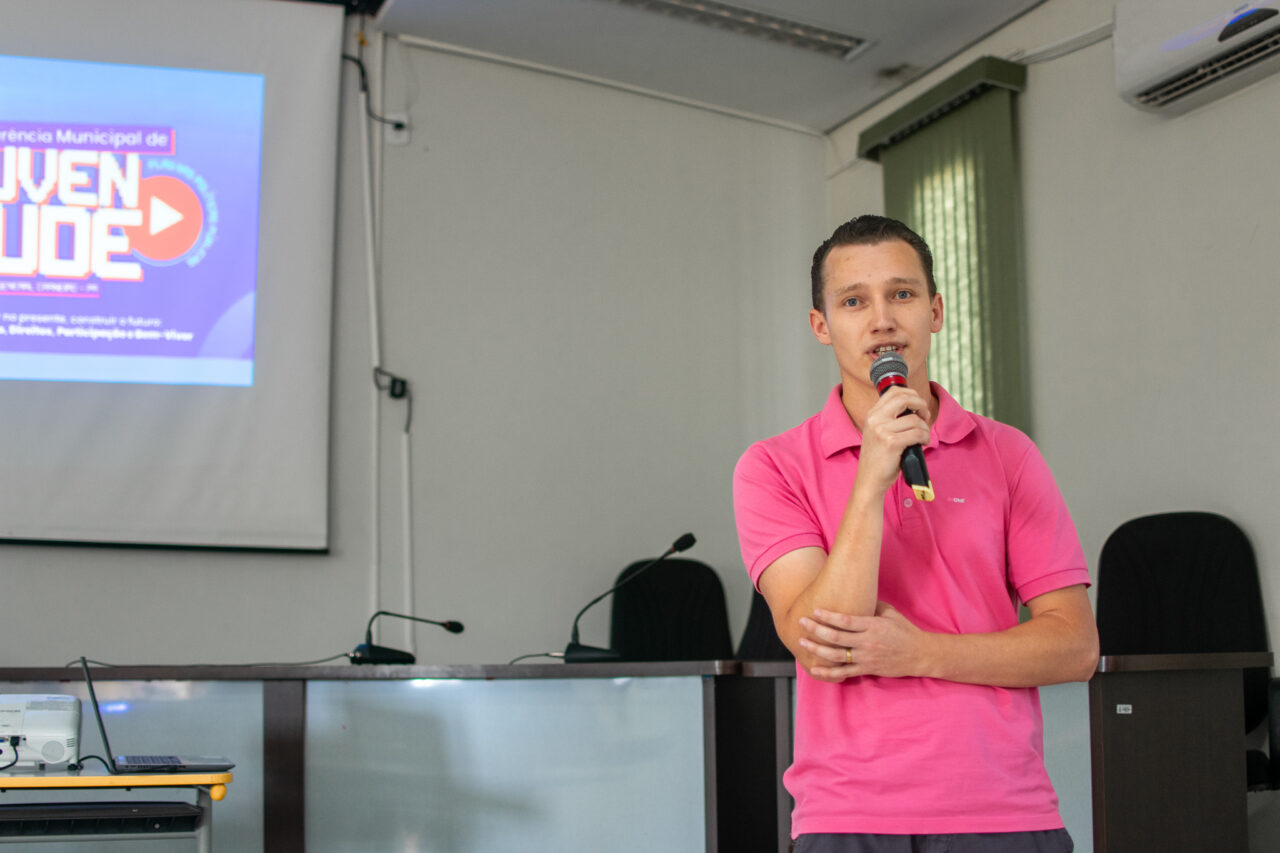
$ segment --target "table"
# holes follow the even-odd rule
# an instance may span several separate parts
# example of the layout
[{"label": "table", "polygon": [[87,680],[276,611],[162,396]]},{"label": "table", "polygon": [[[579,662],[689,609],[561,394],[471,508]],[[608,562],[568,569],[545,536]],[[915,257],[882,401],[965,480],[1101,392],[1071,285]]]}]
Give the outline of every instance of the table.
[{"label": "table", "polygon": [[[114,667],[93,674],[104,712],[116,705],[110,725],[113,744],[157,753],[179,743],[183,752],[227,755],[236,761],[236,796],[218,805],[218,847],[245,853],[356,853],[373,849],[408,849],[431,837],[442,850],[492,851],[553,849],[754,853],[757,847],[733,846],[741,800],[727,789],[755,779],[719,771],[719,760],[744,753],[716,729],[735,704],[720,694],[740,668],[735,660],[656,663],[261,667]],[[0,669],[0,692],[85,694],[80,671],[66,668]],[[100,751],[93,726],[87,726],[81,753]],[[351,809],[353,791],[364,806]]]},{"label": "table", "polygon": [[1242,670],[1272,665],[1270,652],[1234,653],[1103,656],[1089,686],[1092,739],[1094,853],[1137,850],[1184,851],[1244,851],[1249,849]]},{"label": "table", "polygon": [[[180,788],[194,790],[197,796],[194,826],[173,831],[123,832],[103,833],[112,840],[147,839],[162,837],[193,837],[200,853],[212,853],[212,802],[225,798],[227,784],[232,781],[232,773],[218,773],[185,773],[102,775],[59,773],[0,775],[0,793],[16,790],[57,792],[62,795],[58,800],[47,803],[9,806],[0,801],[0,814],[6,809],[20,809],[35,821],[42,812],[50,819],[66,818],[66,792],[89,789],[116,789],[120,790]],[[94,834],[79,832],[62,834],[0,835],[0,843],[82,840],[95,838]],[[103,819],[117,823],[135,814],[137,804],[122,802],[84,804],[101,814]]]},{"label": "table", "polygon": [[[393,834],[402,841],[379,849],[405,849],[408,835],[455,839],[453,848],[476,851],[517,849],[503,832],[520,835],[529,850],[542,840],[564,842],[560,849],[693,850],[703,853],[785,853],[789,845],[791,801],[779,778],[791,761],[794,662],[703,661],[699,662],[415,666],[209,667],[117,667],[94,673],[99,690],[133,706],[112,722],[124,743],[182,743],[184,751],[226,754],[237,760],[237,798],[219,807],[220,843],[246,853],[349,853],[378,846],[369,840]],[[1046,761],[1079,850],[1092,853],[1087,685],[1074,683],[1040,691],[1046,720]],[[61,668],[0,669],[0,691],[84,694],[79,672]],[[348,807],[355,779],[368,806],[354,812]],[[661,840],[646,838],[634,828],[666,832]],[[603,829],[625,829],[627,844]]]}]

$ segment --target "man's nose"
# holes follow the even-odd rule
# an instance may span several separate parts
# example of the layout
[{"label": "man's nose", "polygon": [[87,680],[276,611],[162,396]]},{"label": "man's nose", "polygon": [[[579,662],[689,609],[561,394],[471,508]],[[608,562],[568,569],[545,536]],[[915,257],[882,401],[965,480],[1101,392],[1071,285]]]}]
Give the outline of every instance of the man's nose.
[{"label": "man's nose", "polygon": [[882,330],[893,329],[895,326],[893,307],[889,300],[878,299],[873,301],[871,307],[873,324],[877,330]]}]

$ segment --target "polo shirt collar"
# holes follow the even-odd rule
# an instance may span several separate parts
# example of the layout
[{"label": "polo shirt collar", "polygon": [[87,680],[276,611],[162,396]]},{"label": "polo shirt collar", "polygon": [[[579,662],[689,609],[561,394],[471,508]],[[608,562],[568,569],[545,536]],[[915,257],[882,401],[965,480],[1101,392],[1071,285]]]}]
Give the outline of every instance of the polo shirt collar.
[{"label": "polo shirt collar", "polygon": [[[843,450],[861,446],[861,434],[854,425],[843,405],[841,394],[842,386],[837,384],[830,394],[819,416],[822,453],[828,458]],[[931,438],[927,447],[933,447],[940,443],[952,444],[958,442],[975,428],[974,415],[962,408],[937,382],[930,382],[931,388],[939,401],[939,412],[931,431]]]}]

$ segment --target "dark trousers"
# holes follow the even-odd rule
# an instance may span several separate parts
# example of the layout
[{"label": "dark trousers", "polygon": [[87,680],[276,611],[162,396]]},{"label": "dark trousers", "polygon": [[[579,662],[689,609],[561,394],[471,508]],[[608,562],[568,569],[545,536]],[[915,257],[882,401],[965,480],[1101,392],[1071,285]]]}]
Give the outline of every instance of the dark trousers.
[{"label": "dark trousers", "polygon": [[1065,829],[1018,832],[914,835],[860,834],[813,834],[800,836],[792,844],[792,853],[1071,853],[1074,849],[1074,843]]}]

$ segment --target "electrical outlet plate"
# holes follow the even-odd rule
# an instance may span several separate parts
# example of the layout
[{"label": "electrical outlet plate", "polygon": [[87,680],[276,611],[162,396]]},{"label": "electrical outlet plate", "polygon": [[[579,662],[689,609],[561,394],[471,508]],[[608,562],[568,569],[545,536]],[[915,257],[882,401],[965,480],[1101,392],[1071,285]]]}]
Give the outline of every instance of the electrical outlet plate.
[{"label": "electrical outlet plate", "polygon": [[397,130],[394,125],[388,124],[383,126],[384,138],[387,145],[402,146],[409,145],[411,138],[411,128],[409,124],[409,116],[405,113],[391,113],[384,116],[386,120],[393,122],[400,122],[404,125],[402,129]]}]

